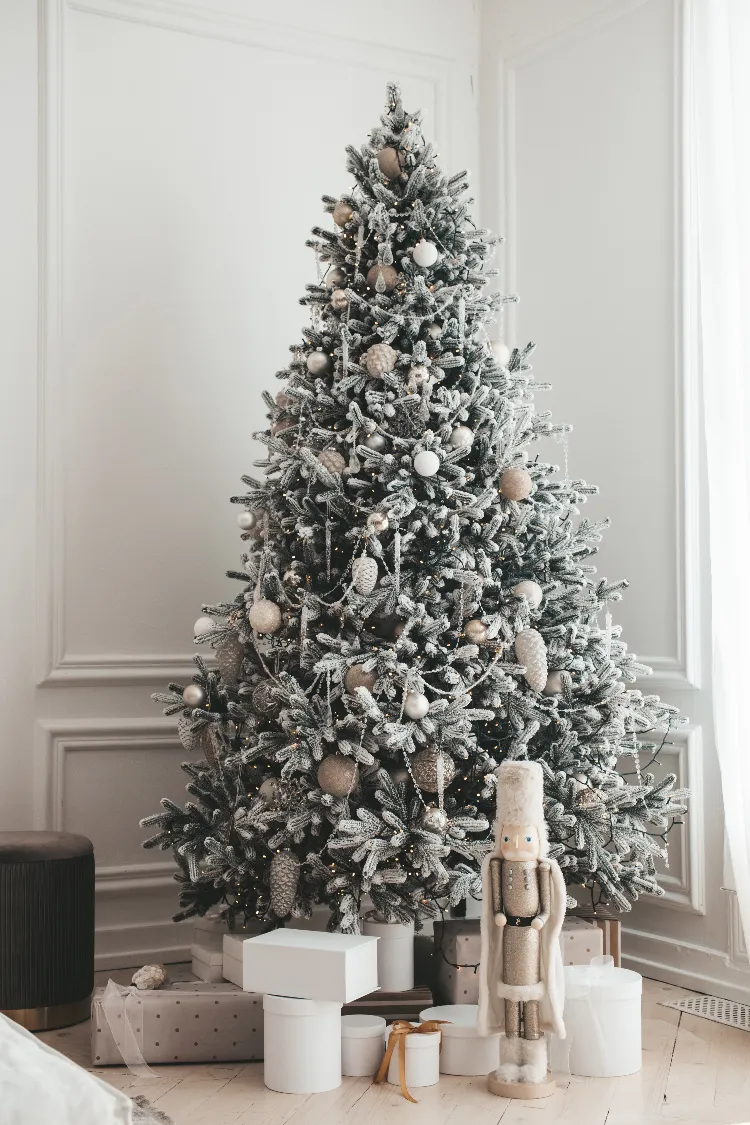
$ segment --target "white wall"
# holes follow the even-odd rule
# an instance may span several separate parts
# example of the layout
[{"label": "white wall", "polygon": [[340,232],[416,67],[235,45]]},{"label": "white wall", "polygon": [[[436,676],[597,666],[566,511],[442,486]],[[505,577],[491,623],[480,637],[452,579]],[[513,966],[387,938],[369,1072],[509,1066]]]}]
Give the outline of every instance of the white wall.
[{"label": "white wall", "polygon": [[[613,610],[630,646],[656,673],[639,686],[675,704],[690,718],[690,727],[671,736],[664,764],[694,790],[686,825],[672,834],[664,899],[640,901],[626,920],[624,947],[631,966],[653,977],[750,1000],[750,975],[732,895],[723,892],[723,845],[720,785],[712,738],[707,566],[704,529],[706,515],[700,402],[686,336],[690,326],[694,250],[682,211],[687,175],[682,160],[681,72],[682,0],[486,0],[482,7],[481,129],[483,221],[508,237],[500,259],[503,286],[522,299],[507,328],[510,343],[536,341],[535,374],[554,388],[539,398],[557,418],[574,424],[569,453],[570,473],[600,485],[601,492],[585,509],[586,516],[613,518],[597,562],[600,575],[631,581],[624,601]],[[562,449],[553,446],[553,458],[562,464]]]},{"label": "white wall", "polygon": [[159,796],[183,797],[182,749],[149,693],[191,673],[192,625],[203,601],[218,600],[232,588],[223,571],[237,564],[240,546],[230,497],[258,454],[251,433],[265,424],[260,401],[306,318],[296,300],[317,274],[304,240],[321,217],[320,196],[346,186],[344,146],[364,140],[384,108],[386,81],[399,79],[408,105],[421,106],[448,168],[477,167],[476,67],[478,14],[465,0],[383,0],[377,10],[325,0],[293,0],[272,9],[256,0],[42,0],[6,0],[0,7],[0,84],[4,165],[13,171],[0,185],[0,368],[4,382],[0,461],[3,496],[3,735],[0,741],[0,828],[48,826],[90,834],[97,853],[99,967],[181,955],[187,939],[169,921],[175,902],[169,856],[141,851],[138,818],[157,809]]}]

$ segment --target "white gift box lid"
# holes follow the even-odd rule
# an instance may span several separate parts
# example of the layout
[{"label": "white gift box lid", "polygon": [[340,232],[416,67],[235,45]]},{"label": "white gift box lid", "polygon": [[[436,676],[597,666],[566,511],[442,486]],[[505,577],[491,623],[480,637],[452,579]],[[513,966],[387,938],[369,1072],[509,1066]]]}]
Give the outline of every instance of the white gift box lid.
[{"label": "white gift box lid", "polygon": [[342,1015],[341,1022],[342,1038],[361,1039],[368,1039],[373,1038],[382,1039],[385,1033],[386,1023],[385,1019],[377,1016],[361,1014]]},{"label": "white gift box lid", "polygon": [[246,939],[243,944],[243,988],[248,991],[347,1003],[377,990],[377,937],[282,928]]},{"label": "white gift box lid", "polygon": [[477,1025],[478,1005],[460,1004],[430,1007],[420,1012],[420,1021],[425,1022],[433,1020],[448,1021],[442,1024],[441,1030],[444,1037],[459,1038],[478,1038]]},{"label": "white gift box lid", "polygon": [[303,1016],[313,1017],[341,1011],[341,1002],[313,1000],[302,998],[274,995],[266,993],[263,998],[263,1010],[272,1014],[298,1017]]},{"label": "white gift box lid", "polygon": [[607,1000],[620,1000],[640,997],[642,990],[642,977],[636,971],[615,967],[613,957],[592,958],[590,965],[564,966],[565,990],[566,1000],[579,999],[588,996],[592,1001]]},{"label": "white gift box lid", "polygon": [[[407,1051],[428,1050],[439,1049],[439,1043],[441,1036],[441,1031],[436,1031],[432,1032],[412,1033],[407,1035],[403,1038]],[[386,1036],[387,1043],[392,1025],[388,1025]]]}]

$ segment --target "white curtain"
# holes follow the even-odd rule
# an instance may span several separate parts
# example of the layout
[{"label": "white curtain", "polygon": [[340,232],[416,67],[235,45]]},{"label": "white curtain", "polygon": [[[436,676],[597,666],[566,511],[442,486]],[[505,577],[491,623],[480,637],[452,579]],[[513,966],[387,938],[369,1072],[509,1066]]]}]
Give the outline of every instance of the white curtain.
[{"label": "white curtain", "polygon": [[692,344],[702,380],[707,459],[711,572],[713,691],[716,745],[721,771],[727,838],[744,932],[750,941],[750,596],[750,0],[687,0],[686,105],[688,181],[692,188],[691,209],[697,235],[697,281],[695,331]]}]

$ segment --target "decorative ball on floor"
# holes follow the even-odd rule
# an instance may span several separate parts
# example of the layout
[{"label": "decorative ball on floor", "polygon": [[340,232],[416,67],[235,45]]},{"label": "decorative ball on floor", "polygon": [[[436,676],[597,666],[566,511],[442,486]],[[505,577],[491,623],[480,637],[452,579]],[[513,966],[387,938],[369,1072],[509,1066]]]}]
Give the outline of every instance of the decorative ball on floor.
[{"label": "decorative ball on floor", "polygon": [[418,752],[412,759],[411,766],[413,779],[419,788],[427,792],[438,792],[441,784],[445,788],[451,784],[456,772],[456,767],[450,755],[444,752],[431,749],[425,749]]},{"label": "decorative ball on floor", "polygon": [[325,756],[317,769],[317,779],[319,787],[325,792],[332,796],[339,798],[347,796],[355,786],[358,774],[357,764],[350,756],[336,753]]},{"label": "decorative ball on floor", "polygon": [[248,622],[256,632],[263,634],[274,633],[280,628],[282,621],[282,615],[280,607],[275,603],[267,599],[261,599],[253,604],[248,613]]},{"label": "decorative ball on floor", "polygon": [[132,983],[138,990],[153,990],[161,988],[167,979],[167,974],[163,965],[159,964],[146,964],[135,972],[132,977]]}]

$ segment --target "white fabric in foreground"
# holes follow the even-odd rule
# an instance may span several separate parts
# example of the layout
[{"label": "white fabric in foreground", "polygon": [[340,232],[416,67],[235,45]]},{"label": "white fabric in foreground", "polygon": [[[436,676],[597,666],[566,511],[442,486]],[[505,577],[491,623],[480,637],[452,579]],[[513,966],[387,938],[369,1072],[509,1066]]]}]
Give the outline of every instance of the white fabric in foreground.
[{"label": "white fabric in foreground", "polygon": [[0,1115],[3,1125],[132,1125],[132,1103],[128,1097],[101,1081],[6,1017],[0,1014]]}]

